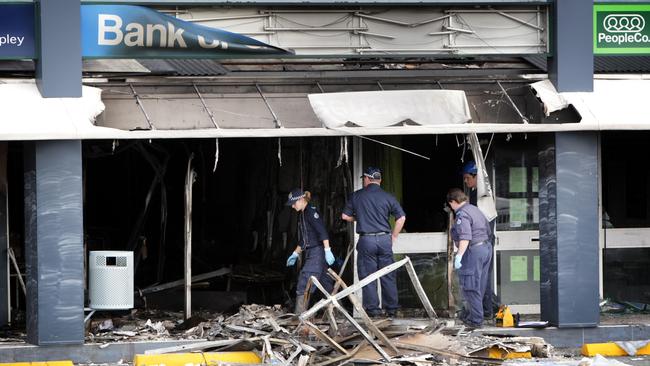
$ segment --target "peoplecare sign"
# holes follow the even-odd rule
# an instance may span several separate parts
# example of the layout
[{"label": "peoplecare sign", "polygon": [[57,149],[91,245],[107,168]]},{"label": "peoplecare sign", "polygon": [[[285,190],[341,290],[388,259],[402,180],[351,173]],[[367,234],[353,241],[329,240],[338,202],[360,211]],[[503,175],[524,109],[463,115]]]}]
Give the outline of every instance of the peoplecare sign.
[{"label": "peoplecare sign", "polygon": [[594,4],[594,54],[650,54],[650,4],[641,4],[637,5],[629,4],[618,4],[612,5]]}]

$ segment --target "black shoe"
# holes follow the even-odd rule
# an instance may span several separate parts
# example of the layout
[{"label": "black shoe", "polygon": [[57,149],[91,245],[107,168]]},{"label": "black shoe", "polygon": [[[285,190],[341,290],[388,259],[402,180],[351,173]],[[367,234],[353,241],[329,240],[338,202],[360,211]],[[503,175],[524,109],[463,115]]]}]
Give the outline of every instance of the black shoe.
[{"label": "black shoe", "polygon": [[383,318],[383,314],[380,312],[368,312],[367,315],[372,319],[374,319]]},{"label": "black shoe", "polygon": [[472,331],[478,329],[479,329],[483,326],[481,324],[477,324],[469,321],[463,320],[462,321],[463,325],[464,325],[466,330]]},{"label": "black shoe", "polygon": [[397,313],[395,310],[391,310],[393,311],[386,311],[386,316],[390,318],[392,318],[396,317]]}]

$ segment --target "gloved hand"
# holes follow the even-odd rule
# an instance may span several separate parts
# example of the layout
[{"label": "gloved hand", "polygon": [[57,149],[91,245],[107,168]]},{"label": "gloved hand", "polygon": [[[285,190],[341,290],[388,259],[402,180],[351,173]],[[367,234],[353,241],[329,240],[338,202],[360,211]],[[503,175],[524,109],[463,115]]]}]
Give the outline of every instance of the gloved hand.
[{"label": "gloved hand", "polygon": [[335,258],[331,250],[331,248],[327,247],[329,248],[325,248],[325,257],[327,264],[331,266],[335,262]]},{"label": "gloved hand", "polygon": [[461,262],[462,258],[462,255],[456,255],[454,261],[454,268],[457,270],[461,268],[462,266]]},{"label": "gloved hand", "polygon": [[294,266],[299,256],[299,254],[294,251],[287,260],[286,265],[287,267]]}]

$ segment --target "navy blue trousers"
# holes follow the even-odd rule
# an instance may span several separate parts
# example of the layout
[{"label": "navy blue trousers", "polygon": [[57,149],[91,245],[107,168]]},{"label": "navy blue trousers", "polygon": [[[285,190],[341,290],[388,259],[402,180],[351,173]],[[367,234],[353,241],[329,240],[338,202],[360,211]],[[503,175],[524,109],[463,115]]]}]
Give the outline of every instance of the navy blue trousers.
[{"label": "navy blue trousers", "polygon": [[[324,248],[323,246],[315,246],[304,251],[304,264],[299,275],[296,290],[297,300],[302,301],[302,297],[304,294],[308,280],[312,276],[316,277],[325,288],[327,291],[331,291],[333,282],[327,274],[327,264],[325,259]],[[311,294],[315,291],[317,287],[313,286],[311,288]]]},{"label": "navy blue trousers", "polygon": [[[359,278],[362,279],[382,268],[394,263],[392,247],[392,239],[390,234],[378,236],[361,236],[357,244],[358,258],[357,264]],[[383,309],[388,312],[395,311],[398,307],[398,295],[396,283],[396,272],[394,271],[380,278]],[[374,281],[363,287],[363,308],[371,315],[379,314],[381,310],[379,306],[379,300],[377,292],[377,283]]]},{"label": "navy blue trousers", "polygon": [[484,312],[483,305],[483,298],[490,278],[489,273],[492,254],[492,246],[489,242],[481,245],[469,246],[462,258],[461,262],[462,266],[458,271],[459,281],[464,299],[467,305],[467,311],[466,318],[463,320],[477,326],[482,324]]}]

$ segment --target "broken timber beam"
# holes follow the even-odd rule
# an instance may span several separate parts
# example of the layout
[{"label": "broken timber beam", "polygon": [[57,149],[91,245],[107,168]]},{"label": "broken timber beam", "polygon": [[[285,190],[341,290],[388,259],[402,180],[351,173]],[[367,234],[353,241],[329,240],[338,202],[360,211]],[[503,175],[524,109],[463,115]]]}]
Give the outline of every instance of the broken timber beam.
[{"label": "broken timber beam", "polygon": [[302,321],[308,319],[314,315],[324,307],[331,304],[335,306],[337,301],[350,295],[372,282],[385,275],[394,271],[402,266],[408,264],[407,271],[422,303],[429,316],[433,319],[437,317],[433,308],[418,279],[409,257],[408,257],[384,267],[362,279],[358,282],[351,286],[334,295],[330,295],[327,293],[326,298],[321,300],[308,310],[302,313],[298,318]]},{"label": "broken timber beam", "polygon": [[[358,298],[354,294],[350,294],[348,298],[351,302],[354,308],[358,313],[369,330],[386,346],[393,352],[397,355],[400,353],[394,345],[390,341],[386,335],[378,328],[364,310],[362,305]],[[333,279],[339,283],[344,290],[348,287],[345,283],[332,269],[328,269],[328,272]]]},{"label": "broken timber beam", "polygon": [[224,340],[199,342],[190,344],[147,350],[143,353],[146,355],[172,353],[194,351],[200,350],[201,351],[211,348],[227,346],[240,342],[240,339],[226,339]]},{"label": "broken timber beam", "polygon": [[347,350],[341,346],[335,341],[322,331],[314,324],[308,321],[304,321],[303,323],[313,330],[315,335],[322,340],[328,344],[341,354],[346,355],[348,354]]},{"label": "broken timber beam", "polygon": [[409,261],[409,257],[405,257],[404,259],[387,266],[371,274],[353,285],[330,297],[321,300],[309,309],[301,314],[299,318],[304,321],[304,320],[308,319],[314,315],[320,310],[327,305],[346,297],[362,288],[368,284],[389,273],[399,268]]},{"label": "broken timber beam", "polygon": [[415,290],[423,305],[427,313],[432,320],[438,317],[434,310],[420,282],[416,272],[410,259],[405,266],[408,274],[410,278]]},{"label": "broken timber beam", "polygon": [[328,360],[314,365],[312,366],[327,366],[333,364],[343,364],[343,362],[348,360],[356,355],[360,350],[364,345],[365,347],[366,342],[365,341],[361,343],[354,349],[350,353],[334,358]]},{"label": "broken timber beam", "polygon": [[[144,295],[182,286],[185,284],[185,279],[179,280],[163,284],[153,286],[140,290],[140,294]],[[230,268],[222,268],[215,271],[210,272],[198,275],[192,277],[191,282],[197,282],[212,278],[217,277],[223,276],[231,272]]]},{"label": "broken timber beam", "polygon": [[[332,305],[338,309],[344,316],[361,334],[371,345],[382,357],[386,362],[390,361],[391,357],[374,341],[372,336],[366,332],[356,320],[336,301],[332,301]],[[332,297],[324,288],[315,277],[312,276],[312,282],[323,294],[325,296],[331,299]]]}]

